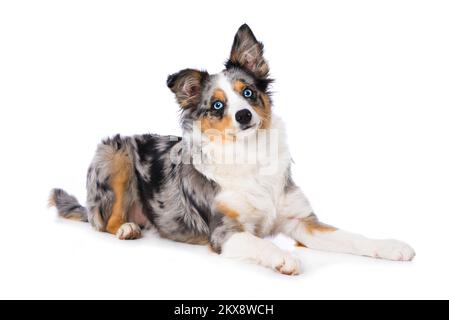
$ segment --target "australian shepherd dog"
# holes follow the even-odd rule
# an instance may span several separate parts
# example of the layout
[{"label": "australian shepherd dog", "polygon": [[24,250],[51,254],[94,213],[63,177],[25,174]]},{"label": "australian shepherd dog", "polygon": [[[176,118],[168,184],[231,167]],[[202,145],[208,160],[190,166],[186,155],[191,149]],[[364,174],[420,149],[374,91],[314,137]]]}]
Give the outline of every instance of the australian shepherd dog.
[{"label": "australian shepherd dog", "polygon": [[180,107],[183,138],[148,134],[127,137],[118,135],[100,142],[87,174],[87,206],[83,206],[72,196],[60,189],[52,190],[49,201],[62,217],[91,223],[96,230],[113,234],[120,240],[140,239],[143,230],[155,228],[161,237],[185,243],[208,245],[213,251],[226,257],[250,261],[287,275],[297,275],[301,272],[299,262],[292,254],[281,249],[264,237],[281,233],[295,240],[299,245],[313,249],[395,260],[407,261],[413,259],[415,252],[408,244],[394,240],[377,240],[350,233],[320,222],[302,191],[292,179],[291,170],[292,161],[287,142],[284,125],[280,118],[272,113],[269,67],[264,55],[263,44],[257,40],[250,28],[245,23],[236,33],[229,58],[222,72],[215,74],[193,69],[184,69],[168,77],[167,86],[173,92]]}]

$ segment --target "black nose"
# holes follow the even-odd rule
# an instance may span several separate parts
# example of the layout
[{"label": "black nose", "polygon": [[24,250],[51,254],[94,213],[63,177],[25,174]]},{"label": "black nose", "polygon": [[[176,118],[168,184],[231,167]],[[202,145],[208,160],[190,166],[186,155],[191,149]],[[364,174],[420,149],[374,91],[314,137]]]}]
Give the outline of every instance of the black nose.
[{"label": "black nose", "polygon": [[238,111],[235,116],[237,122],[243,125],[249,124],[252,118],[252,114],[248,109],[244,109],[239,111]]}]

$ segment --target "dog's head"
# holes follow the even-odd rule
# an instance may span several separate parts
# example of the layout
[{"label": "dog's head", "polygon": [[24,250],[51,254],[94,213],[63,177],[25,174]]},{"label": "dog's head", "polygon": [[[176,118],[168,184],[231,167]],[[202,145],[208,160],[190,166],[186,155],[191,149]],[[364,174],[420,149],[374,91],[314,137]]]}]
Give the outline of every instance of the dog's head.
[{"label": "dog's head", "polygon": [[268,76],[269,72],[269,67],[263,56],[263,44],[257,40],[250,28],[245,24],[239,28],[234,40],[229,60],[227,61],[225,70],[217,74],[211,75],[204,71],[189,69],[185,69],[168,77],[167,84],[175,95],[182,111],[182,126],[184,130],[191,131],[195,123],[199,125],[202,133],[207,135],[209,133],[216,134],[217,132],[224,137],[230,137],[234,138],[241,134],[255,132],[259,129],[269,129],[271,121],[271,102],[268,89],[271,82]]}]

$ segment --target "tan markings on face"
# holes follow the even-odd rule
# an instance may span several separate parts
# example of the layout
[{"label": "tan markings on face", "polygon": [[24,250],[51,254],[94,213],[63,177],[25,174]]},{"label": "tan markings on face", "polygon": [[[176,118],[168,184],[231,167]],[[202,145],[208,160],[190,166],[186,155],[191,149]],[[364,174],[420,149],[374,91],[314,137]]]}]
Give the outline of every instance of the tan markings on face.
[{"label": "tan markings on face", "polygon": [[[212,114],[205,114],[201,120],[201,131],[207,135],[208,135],[211,142],[216,142],[220,141],[223,142],[232,138],[233,126],[232,118],[229,116],[225,116],[221,118]],[[213,92],[211,99],[212,104],[215,101],[220,101],[226,104],[227,98],[225,93],[222,89],[218,88]]]},{"label": "tan markings on face", "polygon": [[231,133],[235,130],[233,130],[233,124],[231,116],[224,116],[221,120],[220,118],[208,115],[205,115],[201,121],[201,131],[206,134],[209,138],[211,142],[224,142],[228,140],[234,140],[235,136]]},{"label": "tan markings on face", "polygon": [[225,103],[227,99],[226,100],[226,96],[225,92],[221,89],[216,89],[213,94],[212,97],[212,101],[217,101],[217,100],[222,102]]},{"label": "tan markings on face", "polygon": [[216,206],[216,210],[222,214],[232,219],[236,219],[239,217],[239,213],[225,204],[224,203],[220,203]]},{"label": "tan markings on face", "polygon": [[301,221],[305,228],[308,233],[312,234],[316,232],[333,232],[337,230],[339,230],[338,229],[334,227],[320,222],[316,216],[316,215],[313,214],[308,217],[303,219],[301,219]]},{"label": "tan markings on face", "polygon": [[107,224],[106,230],[110,233],[116,234],[121,225],[125,222],[124,197],[131,173],[131,163],[128,155],[123,152],[119,152],[114,155],[112,162],[111,169],[112,174],[111,187],[114,193],[115,197],[111,215]]},{"label": "tan markings on face", "polygon": [[269,97],[266,94],[262,93],[261,94],[262,105],[258,107],[255,108],[255,112],[260,116],[262,123],[260,128],[263,129],[269,129],[271,122],[271,105]]},{"label": "tan markings on face", "polygon": [[202,132],[205,132],[209,130],[215,130],[223,133],[231,128],[232,128],[232,119],[230,116],[226,116],[221,119],[211,116],[204,116],[201,122],[202,126]]},{"label": "tan markings on face", "polygon": [[234,83],[233,87],[236,92],[240,94],[241,94],[246,87],[247,86],[244,82],[240,80],[236,80]]},{"label": "tan markings on face", "polygon": [[[252,104],[255,112],[258,114],[261,120],[261,124],[260,129],[269,129],[271,122],[271,104],[268,95],[263,93],[259,93],[260,99],[261,99],[261,103]],[[248,85],[244,81],[240,80],[236,80],[233,85],[233,89],[240,95],[241,95],[243,91]]]}]

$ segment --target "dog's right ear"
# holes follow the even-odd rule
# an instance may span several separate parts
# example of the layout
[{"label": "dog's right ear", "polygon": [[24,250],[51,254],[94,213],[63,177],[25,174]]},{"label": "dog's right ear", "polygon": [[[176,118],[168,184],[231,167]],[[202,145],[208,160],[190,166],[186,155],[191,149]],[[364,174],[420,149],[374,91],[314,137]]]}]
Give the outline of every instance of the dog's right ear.
[{"label": "dog's right ear", "polygon": [[200,71],[192,69],[185,69],[177,73],[170,75],[167,80],[167,85],[175,95],[177,100],[181,107],[185,109],[190,108],[197,106],[200,101],[202,91],[204,84],[210,75],[204,71]]}]

